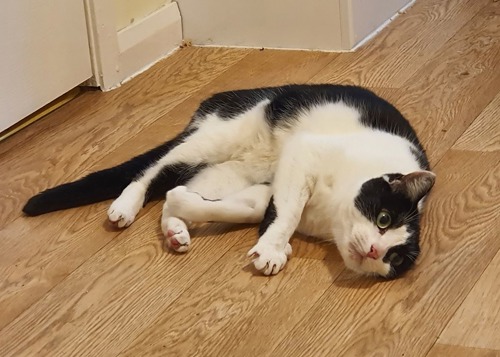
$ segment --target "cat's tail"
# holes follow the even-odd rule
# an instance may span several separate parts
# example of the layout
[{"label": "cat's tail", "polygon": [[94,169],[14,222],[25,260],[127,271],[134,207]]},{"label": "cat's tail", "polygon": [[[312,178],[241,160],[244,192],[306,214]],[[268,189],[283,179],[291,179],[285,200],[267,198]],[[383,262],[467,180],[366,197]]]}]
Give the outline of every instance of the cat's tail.
[{"label": "cat's tail", "polygon": [[184,132],[175,138],[141,155],[135,157],[128,161],[114,167],[95,172],[74,182],[67,183],[46,190],[30,198],[22,210],[27,216],[36,216],[55,211],[78,207],[111,199],[117,198],[126,187],[136,178],[138,174],[150,166],[184,139],[189,133]]}]

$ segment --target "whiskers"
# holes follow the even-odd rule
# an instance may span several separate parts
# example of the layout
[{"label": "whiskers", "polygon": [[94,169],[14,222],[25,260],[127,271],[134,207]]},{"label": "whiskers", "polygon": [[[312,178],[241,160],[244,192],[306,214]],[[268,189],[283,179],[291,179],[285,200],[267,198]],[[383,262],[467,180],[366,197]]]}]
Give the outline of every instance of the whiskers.
[{"label": "whiskers", "polygon": [[406,255],[407,258],[413,263],[415,262],[419,254],[419,252],[417,251],[409,251]]},{"label": "whiskers", "polygon": [[358,236],[354,236],[350,243],[351,244],[352,244],[354,248],[357,252],[359,254],[363,254],[364,252],[364,247],[363,249],[364,243],[363,245],[364,241]]},{"label": "whiskers", "polygon": [[410,222],[419,217],[420,214],[417,208],[416,208],[411,211],[410,211],[404,216],[402,220],[403,224],[409,223]]}]

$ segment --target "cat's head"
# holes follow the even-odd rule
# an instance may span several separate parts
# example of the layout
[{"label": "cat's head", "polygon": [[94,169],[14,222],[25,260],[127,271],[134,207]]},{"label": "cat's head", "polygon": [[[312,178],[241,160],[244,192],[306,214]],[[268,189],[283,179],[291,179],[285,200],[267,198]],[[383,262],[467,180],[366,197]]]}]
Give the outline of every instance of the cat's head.
[{"label": "cat's head", "polygon": [[343,233],[342,243],[339,248],[347,267],[358,272],[381,276],[387,278],[394,278],[402,274],[414,265],[416,259],[420,253],[419,238],[420,229],[419,224],[422,200],[432,187],[435,180],[435,174],[428,171],[417,171],[405,175],[399,174],[389,174],[366,181],[361,186],[357,195],[354,200],[353,218],[347,229]]}]

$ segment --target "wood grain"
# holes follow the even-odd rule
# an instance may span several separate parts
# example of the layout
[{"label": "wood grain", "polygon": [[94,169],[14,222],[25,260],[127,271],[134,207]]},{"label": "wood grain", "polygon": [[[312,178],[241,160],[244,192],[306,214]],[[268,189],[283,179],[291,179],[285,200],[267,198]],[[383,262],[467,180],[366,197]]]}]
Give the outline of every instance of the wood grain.
[{"label": "wood grain", "polygon": [[[235,243],[235,233],[231,234],[227,226],[211,226],[197,232],[201,239],[194,239],[194,249],[187,255],[167,254],[162,250],[158,240],[159,234],[158,222],[159,204],[152,214],[141,217],[137,223],[124,232],[108,246],[89,259],[72,274],[70,279],[64,280],[0,332],[0,355],[5,356],[67,356],[71,355],[102,356],[114,355],[126,346],[171,303]],[[238,233],[242,235],[247,234],[247,230]]]},{"label": "wood grain", "polygon": [[445,356],[462,357],[500,357],[500,351],[496,350],[490,350],[475,348],[470,348],[458,346],[453,346],[440,344],[436,344],[427,355],[427,357],[441,357]]},{"label": "wood grain", "polygon": [[263,355],[310,356],[362,356],[366,355],[413,356],[422,356],[431,348],[437,337],[500,247],[497,233],[500,228],[498,213],[500,209],[500,157],[492,153],[481,153],[449,151],[436,168],[438,179],[435,190],[428,203],[422,234],[422,255],[415,269],[400,280],[388,282],[378,282],[366,279],[352,278],[350,274],[342,274],[290,334],[286,335],[278,347]]},{"label": "wood grain", "polygon": [[[355,84],[371,87],[386,87],[399,88],[418,70],[423,67],[448,40],[482,8],[491,1],[487,0],[450,0],[446,1],[418,0],[410,10],[396,18],[391,25],[385,29],[372,41],[355,53],[342,55],[314,77],[313,82],[321,82]],[[398,31],[392,31],[395,27]]]},{"label": "wood grain", "polygon": [[431,163],[437,163],[442,156],[456,141],[473,121],[494,98],[500,87],[500,2],[490,2],[468,23],[458,31],[456,35],[447,42],[438,53],[410,78],[400,90],[399,96],[391,98],[397,107],[409,118],[419,134],[427,150]]},{"label": "wood grain", "polygon": [[460,137],[453,146],[453,148],[461,150],[486,151],[500,151],[500,92],[467,129]]},{"label": "wood grain", "polygon": [[[500,289],[500,253],[499,251],[466,299],[447,326],[441,335],[438,342],[444,344],[500,350],[500,340],[499,336],[500,326],[500,297],[499,293]],[[500,210],[497,214],[496,220],[500,221]],[[496,232],[498,239],[498,228]]]},{"label": "wood grain", "polygon": [[[324,261],[293,257],[284,270],[275,279],[254,274],[245,255],[255,242],[255,232],[244,241],[234,246],[198,281],[188,289],[142,334],[119,356],[135,356],[139,355],[158,356],[256,356],[268,351],[298,322],[306,315],[308,311],[343,269],[340,256],[332,252],[336,259]],[[295,250],[295,240],[291,243]],[[286,304],[287,308],[283,309],[282,304]],[[336,250],[332,245],[329,250]]]}]

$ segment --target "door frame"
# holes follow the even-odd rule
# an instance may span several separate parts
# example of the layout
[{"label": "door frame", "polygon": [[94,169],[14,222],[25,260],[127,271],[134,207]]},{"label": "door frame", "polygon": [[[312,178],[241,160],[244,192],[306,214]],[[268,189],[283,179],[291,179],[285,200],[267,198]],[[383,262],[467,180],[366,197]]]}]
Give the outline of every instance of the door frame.
[{"label": "door frame", "polygon": [[104,91],[113,89],[145,70],[177,49],[182,41],[182,27],[180,13],[176,2],[169,3],[154,12],[119,31],[116,30],[116,14],[113,0],[85,0],[85,8],[87,16],[87,24],[93,74],[93,78],[84,84],[99,87]]}]

